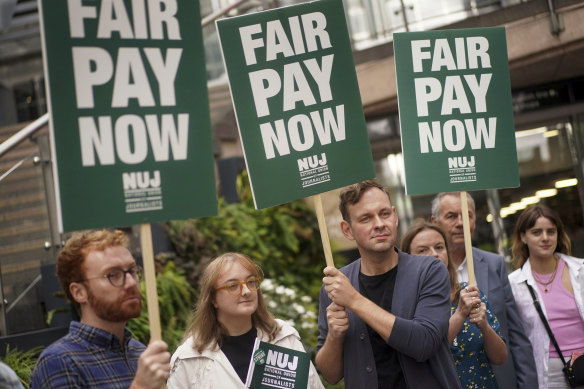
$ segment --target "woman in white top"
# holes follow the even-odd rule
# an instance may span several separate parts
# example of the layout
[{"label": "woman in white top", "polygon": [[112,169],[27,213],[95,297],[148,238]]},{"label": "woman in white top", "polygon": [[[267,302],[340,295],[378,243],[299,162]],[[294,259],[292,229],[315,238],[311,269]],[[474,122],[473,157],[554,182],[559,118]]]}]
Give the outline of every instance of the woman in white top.
[{"label": "woman in white top", "polygon": [[[245,388],[245,383],[256,337],[265,342],[305,352],[298,333],[293,327],[275,318],[267,309],[260,288],[262,271],[248,256],[238,253],[226,253],[213,260],[207,267],[201,278],[201,288],[196,308],[191,319],[191,324],[185,334],[185,339],[173,355],[171,361],[171,371],[166,388],[195,388],[216,389]],[[314,366],[310,362],[308,388],[314,389],[324,388]]]},{"label": "woman in white top", "polygon": [[565,359],[570,359],[572,352],[584,352],[584,268],[582,259],[571,257],[571,244],[560,218],[553,210],[541,205],[535,205],[526,209],[519,217],[515,228],[512,251],[517,270],[510,274],[509,279],[513,292],[525,329],[533,347],[540,389],[570,387],[562,372],[562,363],[538,314],[526,283],[532,287]]}]

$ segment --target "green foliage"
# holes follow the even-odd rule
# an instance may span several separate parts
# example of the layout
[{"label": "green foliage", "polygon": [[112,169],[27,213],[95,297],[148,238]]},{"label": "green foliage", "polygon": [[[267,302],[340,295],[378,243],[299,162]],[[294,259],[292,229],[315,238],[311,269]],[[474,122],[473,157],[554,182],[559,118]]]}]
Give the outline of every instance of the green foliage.
[{"label": "green foliage", "polygon": [[42,349],[41,346],[25,351],[20,351],[16,349],[11,349],[7,344],[6,348],[5,355],[1,360],[10,367],[17,375],[25,388],[29,388],[30,377],[34,368],[37,359]]},{"label": "green foliage", "polygon": [[276,283],[270,279],[265,279],[262,283],[261,288],[267,306],[274,316],[281,319],[289,321],[298,331],[305,345],[308,345],[307,351],[312,352],[316,345],[318,333],[317,316],[318,318],[317,305],[313,299],[309,296],[301,294],[294,286],[290,287],[285,287]]},{"label": "green foliage", "polygon": [[[187,325],[191,310],[190,307],[195,298],[195,292],[187,280],[184,270],[177,268],[174,262],[168,260],[168,258],[161,258],[165,262],[164,266],[159,264],[156,278],[162,334],[163,339],[168,345],[171,351],[175,350],[181,340]],[[150,330],[148,316],[145,285],[143,280],[140,285],[143,297],[143,308],[140,316],[129,321],[127,326],[130,330],[135,338],[148,345],[150,337]],[[160,255],[157,259],[161,259]]]},{"label": "green foliage", "polygon": [[220,198],[217,217],[212,217],[168,222],[168,233],[183,268],[188,269],[192,285],[196,285],[200,275],[209,261],[220,254],[232,251],[246,254],[262,267],[266,277],[289,287],[295,286],[302,294],[317,297],[321,286],[322,270],[325,265],[324,256],[316,217],[313,211],[302,200],[260,210],[254,208],[245,172],[237,178],[241,203],[228,204]]}]

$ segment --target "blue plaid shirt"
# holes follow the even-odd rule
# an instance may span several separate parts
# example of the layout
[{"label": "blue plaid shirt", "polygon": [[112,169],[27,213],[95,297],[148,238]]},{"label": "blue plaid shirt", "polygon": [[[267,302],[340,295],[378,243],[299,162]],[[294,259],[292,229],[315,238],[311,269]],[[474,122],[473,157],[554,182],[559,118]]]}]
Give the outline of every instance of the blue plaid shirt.
[{"label": "blue plaid shirt", "polygon": [[139,357],[145,348],[143,344],[131,338],[130,331],[125,330],[125,342],[123,346],[116,336],[106,331],[74,321],[70,324],[69,333],[46,348],[40,355],[31,377],[31,389],[42,388],[128,388],[133,380],[137,369]]}]

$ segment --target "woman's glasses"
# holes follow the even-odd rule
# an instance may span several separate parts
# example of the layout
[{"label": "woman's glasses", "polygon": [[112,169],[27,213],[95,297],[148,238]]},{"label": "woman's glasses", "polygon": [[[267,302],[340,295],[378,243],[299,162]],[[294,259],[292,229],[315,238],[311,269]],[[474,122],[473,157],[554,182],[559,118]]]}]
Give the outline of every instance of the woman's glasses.
[{"label": "woman's glasses", "polygon": [[224,289],[231,295],[237,295],[241,294],[244,285],[251,291],[256,291],[260,289],[261,279],[257,278],[252,278],[245,281],[234,281],[227,284],[214,290],[218,291]]}]

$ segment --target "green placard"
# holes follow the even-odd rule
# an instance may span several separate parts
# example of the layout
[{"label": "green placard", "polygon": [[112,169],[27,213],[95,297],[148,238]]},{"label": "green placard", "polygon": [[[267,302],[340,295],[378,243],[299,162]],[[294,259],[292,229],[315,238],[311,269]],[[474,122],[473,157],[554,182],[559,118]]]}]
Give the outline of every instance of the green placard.
[{"label": "green placard", "polygon": [[408,194],[422,194],[449,191],[462,191],[519,186],[519,178],[505,31],[504,27],[401,33],[394,34],[394,46],[402,145],[406,177],[406,190]]},{"label": "green placard", "polygon": [[59,178],[57,187],[61,230],[65,231],[126,225],[212,215],[217,214],[217,206],[204,55],[198,2],[169,0],[162,2],[130,1],[103,1],[91,2],[79,0],[59,1],[40,0],[45,73],[48,91],[53,153],[56,159],[55,176]]},{"label": "green placard", "polygon": [[257,337],[254,345],[252,357],[250,361],[246,383],[246,387],[252,389],[307,389],[310,365],[310,354],[261,341]]},{"label": "green placard", "polygon": [[251,184],[256,208],[265,208],[334,189],[375,176],[344,12],[341,0],[321,0],[217,21],[217,27]]}]

